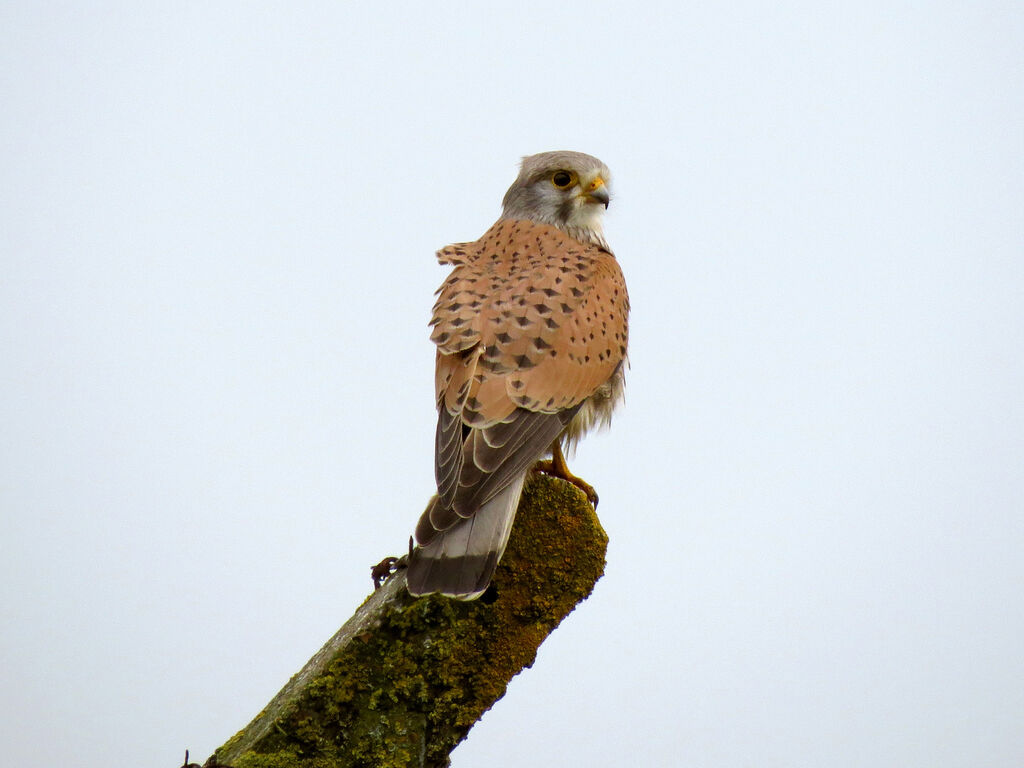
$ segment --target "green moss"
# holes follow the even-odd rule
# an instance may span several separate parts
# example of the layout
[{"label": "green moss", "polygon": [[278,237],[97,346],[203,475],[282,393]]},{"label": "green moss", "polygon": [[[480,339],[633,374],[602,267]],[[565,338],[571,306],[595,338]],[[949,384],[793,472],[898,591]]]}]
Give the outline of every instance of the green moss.
[{"label": "green moss", "polygon": [[377,768],[447,765],[447,756],[479,718],[503,695],[511,678],[534,661],[539,644],[578,603],[587,597],[603,571],[607,538],[589,504],[577,489],[561,481],[537,476],[524,491],[510,543],[492,582],[497,599],[462,602],[436,596],[413,599],[404,589],[381,611],[377,625],[346,643],[315,678],[292,696],[265,735],[240,755],[236,754],[241,733],[222,747],[214,757],[239,768]]}]

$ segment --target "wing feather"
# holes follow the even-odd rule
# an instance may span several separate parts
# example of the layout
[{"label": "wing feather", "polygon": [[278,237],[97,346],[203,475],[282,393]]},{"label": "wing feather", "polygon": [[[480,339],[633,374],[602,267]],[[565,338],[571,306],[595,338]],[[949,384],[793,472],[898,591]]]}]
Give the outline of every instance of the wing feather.
[{"label": "wing feather", "polygon": [[[438,253],[439,260],[455,267],[438,291],[431,322],[431,337],[437,348],[435,388],[439,412],[435,444],[435,471],[439,495],[418,524],[416,538],[422,544],[472,516],[516,482],[562,433],[587,399],[610,381],[626,354],[628,302],[624,281],[613,254],[597,246],[580,243],[555,227],[522,220],[501,220],[477,242],[451,245]],[[465,537],[474,537],[473,528],[459,529]]]}]

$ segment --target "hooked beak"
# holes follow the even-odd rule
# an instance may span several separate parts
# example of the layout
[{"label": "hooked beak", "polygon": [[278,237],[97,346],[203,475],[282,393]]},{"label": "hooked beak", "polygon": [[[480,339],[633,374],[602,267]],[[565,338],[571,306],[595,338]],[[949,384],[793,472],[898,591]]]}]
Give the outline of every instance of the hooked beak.
[{"label": "hooked beak", "polygon": [[584,198],[586,203],[594,203],[603,205],[607,210],[610,200],[610,195],[604,181],[601,176],[597,176],[587,185],[582,189],[580,195]]}]

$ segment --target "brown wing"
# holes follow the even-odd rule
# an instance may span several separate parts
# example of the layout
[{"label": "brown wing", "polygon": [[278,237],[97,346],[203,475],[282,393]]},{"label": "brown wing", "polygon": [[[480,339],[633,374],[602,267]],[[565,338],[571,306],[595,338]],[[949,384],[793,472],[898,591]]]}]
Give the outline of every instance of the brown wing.
[{"label": "brown wing", "polygon": [[586,399],[608,381],[626,356],[628,300],[622,276],[613,255],[595,246],[584,245],[552,226],[517,220],[498,221],[477,243],[452,245],[438,253],[439,260],[456,266],[442,285],[434,307],[432,340],[437,344],[436,393],[439,411],[435,467],[440,500],[430,514],[432,526],[440,531],[471,514],[541,456]]}]

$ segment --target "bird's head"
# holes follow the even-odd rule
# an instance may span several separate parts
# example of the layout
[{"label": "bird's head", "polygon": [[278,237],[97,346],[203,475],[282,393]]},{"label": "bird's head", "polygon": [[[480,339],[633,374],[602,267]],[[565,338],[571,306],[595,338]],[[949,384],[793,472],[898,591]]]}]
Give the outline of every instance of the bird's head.
[{"label": "bird's head", "polygon": [[554,151],[534,155],[523,158],[519,175],[507,192],[503,201],[503,219],[524,219],[554,225],[582,242],[592,243],[607,248],[603,233],[603,215],[610,202],[610,171],[599,159],[586,154],[569,151]]}]

